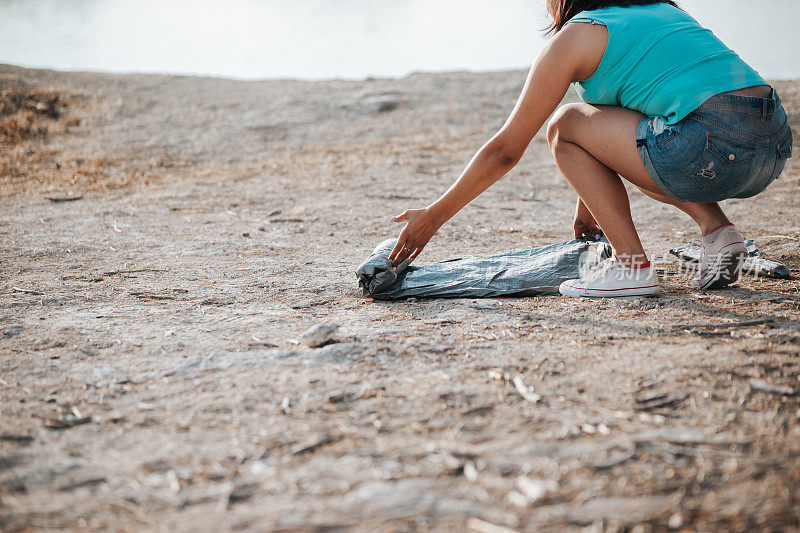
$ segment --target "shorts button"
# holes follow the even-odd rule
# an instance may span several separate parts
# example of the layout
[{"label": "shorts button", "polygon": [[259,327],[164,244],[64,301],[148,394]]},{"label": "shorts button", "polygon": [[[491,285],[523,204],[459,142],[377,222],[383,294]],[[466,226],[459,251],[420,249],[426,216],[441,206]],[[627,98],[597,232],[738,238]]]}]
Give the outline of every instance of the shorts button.
[{"label": "shorts button", "polygon": [[735,160],[735,156],[736,155],[732,154],[728,156],[730,161],[734,161]]}]

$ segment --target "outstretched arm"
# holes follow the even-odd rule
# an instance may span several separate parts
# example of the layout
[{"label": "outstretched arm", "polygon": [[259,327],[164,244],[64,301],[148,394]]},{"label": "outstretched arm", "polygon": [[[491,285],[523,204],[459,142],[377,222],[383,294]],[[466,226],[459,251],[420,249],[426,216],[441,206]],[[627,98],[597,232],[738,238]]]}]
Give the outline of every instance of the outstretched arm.
[{"label": "outstretched arm", "polygon": [[439,228],[465,206],[496,182],[517,164],[535,135],[562,100],[571,82],[583,79],[593,72],[592,60],[580,51],[586,49],[582,25],[570,24],[547,43],[530,70],[522,92],[511,114],[501,129],[476,153],[455,183],[438,199],[425,209],[407,210],[392,220],[407,223],[389,257],[396,266],[407,258],[416,258]]}]

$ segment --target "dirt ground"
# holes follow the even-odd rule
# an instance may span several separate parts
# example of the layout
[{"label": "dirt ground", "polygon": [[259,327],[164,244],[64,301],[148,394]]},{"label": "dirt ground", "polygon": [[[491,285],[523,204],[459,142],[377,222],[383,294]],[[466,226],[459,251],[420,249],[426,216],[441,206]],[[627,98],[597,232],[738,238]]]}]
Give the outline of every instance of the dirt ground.
[{"label": "dirt ground", "polygon": [[[505,121],[524,80],[524,72],[415,74],[399,80],[242,82],[207,78],[63,73],[0,66],[0,83],[61,94],[65,109],[32,136],[4,143],[0,238],[0,530],[255,531],[800,531],[800,282],[745,278],[734,288],[704,293],[687,288],[691,275],[663,252],[699,236],[690,220],[632,191],[632,205],[646,246],[657,259],[666,291],[660,298],[597,301],[550,298],[369,302],[359,292],[353,271],[379,241],[400,231],[387,218],[407,208],[424,206],[448,186],[477,148]],[[528,248],[569,239],[574,195],[559,174],[540,134],[518,167],[442,229],[418,261],[424,262]],[[745,235],[800,275],[800,166],[795,158],[780,179],[758,198],[726,202],[726,207]],[[302,345],[303,330],[321,323],[339,324],[336,342],[317,349]],[[775,82],[795,126],[800,126],[800,82]]]}]

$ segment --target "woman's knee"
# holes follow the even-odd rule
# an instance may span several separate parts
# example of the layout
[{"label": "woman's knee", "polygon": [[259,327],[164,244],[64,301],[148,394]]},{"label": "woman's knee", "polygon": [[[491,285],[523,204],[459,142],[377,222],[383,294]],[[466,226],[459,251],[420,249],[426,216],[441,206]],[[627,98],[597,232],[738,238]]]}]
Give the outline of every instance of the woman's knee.
[{"label": "woman's knee", "polygon": [[562,106],[554,113],[549,123],[547,130],[547,140],[551,150],[555,149],[559,140],[569,142],[570,138],[570,132],[575,128],[577,123],[585,116],[586,107],[586,103],[570,103]]}]

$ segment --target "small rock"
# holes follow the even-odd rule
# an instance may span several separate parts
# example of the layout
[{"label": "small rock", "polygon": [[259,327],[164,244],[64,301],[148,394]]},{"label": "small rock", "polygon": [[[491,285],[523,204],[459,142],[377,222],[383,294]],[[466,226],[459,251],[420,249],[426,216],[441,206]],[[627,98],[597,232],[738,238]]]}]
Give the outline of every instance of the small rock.
[{"label": "small rock", "polygon": [[679,529],[684,523],[682,515],[679,513],[674,513],[669,519],[668,524],[669,529]]},{"label": "small rock", "polygon": [[346,400],[350,395],[346,390],[343,389],[332,392],[328,397],[328,403],[340,403]]},{"label": "small rock", "polygon": [[303,333],[300,340],[304,344],[310,347],[314,348],[322,346],[331,342],[332,339],[339,327],[339,325],[334,323],[323,323],[310,328]]},{"label": "small rock", "polygon": [[550,493],[558,491],[558,483],[553,480],[547,480],[530,478],[526,476],[521,476],[516,481],[516,487],[524,496],[527,500],[528,505],[534,503]]},{"label": "small rock", "polygon": [[468,482],[473,483],[477,481],[479,477],[479,473],[476,467],[472,461],[467,461],[464,465],[463,469],[463,473],[465,478]]},{"label": "small rock", "polygon": [[522,494],[513,490],[508,493],[506,498],[509,504],[518,507],[527,507],[529,503],[527,498]]},{"label": "small rock", "polygon": [[399,107],[400,103],[396,100],[386,98],[388,99],[383,99],[377,100],[371,103],[375,106],[378,113],[383,113],[390,112],[395,110]]}]

